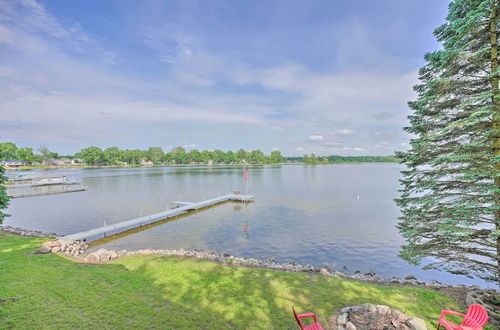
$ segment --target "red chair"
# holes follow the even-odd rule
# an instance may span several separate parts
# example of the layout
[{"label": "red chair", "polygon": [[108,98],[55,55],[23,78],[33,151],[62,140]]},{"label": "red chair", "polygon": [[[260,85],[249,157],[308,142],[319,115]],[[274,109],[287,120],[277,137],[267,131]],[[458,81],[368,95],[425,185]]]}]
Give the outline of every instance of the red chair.
[{"label": "red chair", "polygon": [[[468,307],[467,314],[464,314],[449,310],[442,310],[439,320],[437,330],[442,325],[449,330],[461,329],[474,330],[478,330],[483,329],[483,326],[488,322],[489,318],[487,313],[481,305],[473,304]],[[460,326],[452,322],[445,319],[448,314],[461,316],[464,318]]]},{"label": "red chair", "polygon": [[[324,330],[318,322],[314,313],[309,313],[297,314],[293,306],[292,307],[292,308],[295,318],[299,325],[301,329],[312,330]],[[309,317],[313,317],[314,319],[314,323],[310,325],[306,326],[304,326],[300,320],[300,319],[304,318],[308,318]]]}]

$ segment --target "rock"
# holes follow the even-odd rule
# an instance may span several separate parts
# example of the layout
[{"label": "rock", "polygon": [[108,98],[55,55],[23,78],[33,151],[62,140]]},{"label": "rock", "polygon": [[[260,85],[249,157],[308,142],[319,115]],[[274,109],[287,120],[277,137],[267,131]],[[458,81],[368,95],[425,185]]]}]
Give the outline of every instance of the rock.
[{"label": "rock", "polygon": [[369,312],[373,312],[371,313],[377,312],[377,307],[374,305],[370,303],[366,303],[362,305],[363,310]]},{"label": "rock", "polygon": [[353,313],[355,313],[362,309],[362,307],[360,306],[355,306],[351,307],[350,311]]},{"label": "rock", "polygon": [[343,313],[338,316],[336,321],[337,325],[345,325],[348,321],[348,315],[347,313]]},{"label": "rock", "polygon": [[375,276],[375,273],[370,271],[364,274],[366,276]]},{"label": "rock", "polygon": [[44,233],[39,231],[33,230],[28,230],[20,228],[8,226],[0,226],[0,230],[16,235],[22,236],[41,237],[52,238],[56,238],[58,235],[54,233]]},{"label": "rock", "polygon": [[393,319],[394,317],[396,320],[401,313],[400,311],[394,308],[391,308],[391,315]]},{"label": "rock", "polygon": [[35,254],[47,254],[51,252],[51,249],[50,249],[46,247],[43,246],[39,248],[35,251]]},{"label": "rock", "polygon": [[50,249],[51,249],[60,245],[60,243],[56,241],[48,241],[50,242],[45,242],[41,245]]},{"label": "rock", "polygon": [[341,313],[348,313],[351,309],[353,307],[349,306],[347,307],[345,307],[341,309]]},{"label": "rock", "polygon": [[388,314],[390,311],[390,307],[385,305],[376,305],[376,309],[377,308],[379,314]]},{"label": "rock", "polygon": [[226,258],[231,256],[231,255],[227,253],[223,253],[223,257],[227,257]]},{"label": "rock", "polygon": [[118,257],[118,253],[117,255],[116,251],[112,250],[108,252],[108,254],[111,260],[112,259],[116,259]]},{"label": "rock", "polygon": [[415,276],[411,275],[407,275],[406,277],[405,275],[405,280],[417,280],[417,278]]},{"label": "rock", "polygon": [[95,252],[99,257],[99,260],[103,262],[107,261],[111,259],[111,257],[108,250],[102,248]]},{"label": "rock", "polygon": [[345,329],[348,330],[355,330],[357,329],[355,325],[353,323],[349,322],[347,322],[345,326]]},{"label": "rock", "polygon": [[107,253],[101,253],[103,254],[99,254],[99,257],[101,262],[105,262],[110,260],[110,255]]},{"label": "rock", "polygon": [[398,322],[405,323],[409,318],[410,317],[404,314],[402,312],[396,319]]},{"label": "rock", "polygon": [[51,249],[51,253],[57,253],[62,249],[58,246],[56,246]]},{"label": "rock", "polygon": [[410,318],[406,321],[406,325],[411,328],[409,329],[416,330],[427,330],[427,328],[424,321],[418,318],[414,317],[411,318]]},{"label": "rock", "polygon": [[91,253],[84,258],[84,261],[90,263],[95,263],[100,261],[100,255],[96,252],[92,253]]},{"label": "rock", "polygon": [[123,249],[119,251],[118,252],[118,257],[121,257],[126,256],[127,252],[127,250]]}]

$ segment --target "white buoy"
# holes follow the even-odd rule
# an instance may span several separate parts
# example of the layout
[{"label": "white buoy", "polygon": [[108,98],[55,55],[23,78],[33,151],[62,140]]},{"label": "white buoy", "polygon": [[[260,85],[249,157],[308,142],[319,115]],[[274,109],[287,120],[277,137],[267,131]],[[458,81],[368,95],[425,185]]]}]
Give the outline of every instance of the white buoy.
[{"label": "white buoy", "polygon": [[358,194],[357,196],[357,200],[360,200],[360,196]]}]

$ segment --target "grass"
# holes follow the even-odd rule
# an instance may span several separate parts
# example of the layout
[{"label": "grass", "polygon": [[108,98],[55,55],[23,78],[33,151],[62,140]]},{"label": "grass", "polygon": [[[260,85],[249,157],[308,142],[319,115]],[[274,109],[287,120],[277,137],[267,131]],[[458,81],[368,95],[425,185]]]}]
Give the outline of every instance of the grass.
[{"label": "grass", "polygon": [[88,328],[209,329],[297,329],[291,310],[292,305],[300,312],[316,312],[322,325],[327,326],[327,317],[344,306],[361,304],[367,302],[392,306],[410,315],[424,319],[429,327],[435,327],[441,308],[460,310],[456,301],[441,293],[426,289],[390,286],[379,286],[333,277],[325,277],[317,274],[289,273],[269,270],[224,266],[209,261],[186,258],[148,255],[127,257],[105,264],[96,265],[82,264],[58,255],[36,255],[32,252],[42,243],[43,239],[21,237],[0,233],[0,328],[44,329],[53,328]]}]

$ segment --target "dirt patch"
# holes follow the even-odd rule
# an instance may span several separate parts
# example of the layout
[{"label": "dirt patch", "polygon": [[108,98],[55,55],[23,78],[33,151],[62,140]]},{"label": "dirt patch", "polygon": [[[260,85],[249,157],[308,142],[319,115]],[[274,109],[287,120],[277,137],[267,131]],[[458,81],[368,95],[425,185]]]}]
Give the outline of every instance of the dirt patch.
[{"label": "dirt patch", "polygon": [[0,306],[6,303],[11,302],[15,302],[18,300],[15,298],[10,298],[4,299],[0,298]]}]

